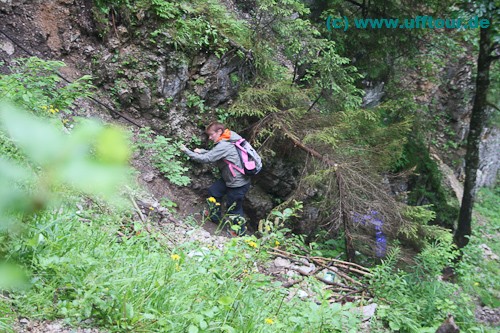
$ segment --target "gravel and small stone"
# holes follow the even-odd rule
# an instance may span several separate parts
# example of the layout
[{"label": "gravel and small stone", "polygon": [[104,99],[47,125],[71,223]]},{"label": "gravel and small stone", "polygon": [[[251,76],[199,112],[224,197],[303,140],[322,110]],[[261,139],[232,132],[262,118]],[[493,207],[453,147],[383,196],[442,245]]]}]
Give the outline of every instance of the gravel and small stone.
[{"label": "gravel and small stone", "polygon": [[105,333],[109,331],[95,328],[91,328],[73,327],[65,324],[63,320],[50,321],[46,321],[30,320],[26,318],[20,318],[15,324],[13,328],[15,332],[22,333]]}]

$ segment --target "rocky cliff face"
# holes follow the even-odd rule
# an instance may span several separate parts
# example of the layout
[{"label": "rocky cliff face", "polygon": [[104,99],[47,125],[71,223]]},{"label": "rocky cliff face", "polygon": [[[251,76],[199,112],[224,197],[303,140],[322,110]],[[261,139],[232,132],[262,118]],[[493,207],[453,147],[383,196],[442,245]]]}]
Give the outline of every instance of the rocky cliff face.
[{"label": "rocky cliff face", "polygon": [[[439,155],[439,164],[445,163],[452,170],[455,177],[462,181],[465,177],[464,160],[466,143],[475,90],[475,78],[473,74],[476,64],[476,59],[471,55],[472,51],[467,55],[449,57],[447,62],[437,75],[438,82],[431,82],[418,76],[411,82],[421,94],[415,96],[415,101],[419,104],[427,107],[431,115],[435,117],[437,131],[433,135],[431,140],[436,149],[433,153]],[[500,155],[494,152],[500,150],[498,139],[498,128],[489,127],[484,130],[482,143],[480,149],[481,165],[478,171],[477,187],[495,186],[500,165]]]},{"label": "rocky cliff face", "polygon": [[[453,133],[441,133],[441,136],[458,143],[458,147],[464,147],[466,142],[469,128],[470,116],[473,102],[475,85],[475,79],[472,74],[476,65],[475,59],[471,57],[464,57],[454,62],[447,65],[443,72],[443,82],[447,83],[439,87],[436,96],[438,103],[435,109],[445,117],[443,124],[453,127]],[[478,171],[477,186],[479,187],[495,185],[500,164],[500,154],[496,153],[500,150],[499,128],[487,127],[483,132],[480,150],[481,165]],[[464,173],[463,157],[465,153],[464,149],[456,149],[454,152],[452,147],[451,153],[447,159],[447,163],[452,165],[453,159],[462,161],[454,166],[454,170],[459,179],[463,181]]]},{"label": "rocky cliff face", "polygon": [[500,167],[500,129],[496,127],[486,128],[483,134],[483,138],[480,153],[480,158],[481,160],[477,181],[478,186],[487,186],[489,187],[494,186],[497,180]]}]

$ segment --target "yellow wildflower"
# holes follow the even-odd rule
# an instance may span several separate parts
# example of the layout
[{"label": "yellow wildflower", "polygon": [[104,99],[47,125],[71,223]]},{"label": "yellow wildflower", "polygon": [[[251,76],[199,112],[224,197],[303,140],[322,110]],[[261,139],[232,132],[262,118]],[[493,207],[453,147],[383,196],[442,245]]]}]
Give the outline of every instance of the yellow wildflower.
[{"label": "yellow wildflower", "polygon": [[274,324],[274,320],[270,318],[266,318],[265,321],[266,324],[272,325]]},{"label": "yellow wildflower", "polygon": [[475,286],[479,286],[479,282],[475,282],[474,285]]},{"label": "yellow wildflower", "polygon": [[171,257],[172,260],[176,261],[180,260],[180,256],[177,254],[172,254]]},{"label": "yellow wildflower", "polygon": [[216,203],[217,202],[215,198],[214,197],[210,197],[209,196],[208,201],[212,203]]},{"label": "yellow wildflower", "polygon": [[220,203],[218,202],[215,203],[216,206],[220,206]]},{"label": "yellow wildflower", "polygon": [[254,242],[254,241],[250,241],[246,243],[251,247],[256,248],[257,247],[257,243]]},{"label": "yellow wildflower", "polygon": [[150,210],[154,210],[154,207],[149,207]]},{"label": "yellow wildflower", "polygon": [[46,107],[45,105],[41,107],[44,111],[45,110],[47,109],[47,105]]},{"label": "yellow wildflower", "polygon": [[276,240],[275,241],[275,246],[279,246],[280,244],[280,242]]}]

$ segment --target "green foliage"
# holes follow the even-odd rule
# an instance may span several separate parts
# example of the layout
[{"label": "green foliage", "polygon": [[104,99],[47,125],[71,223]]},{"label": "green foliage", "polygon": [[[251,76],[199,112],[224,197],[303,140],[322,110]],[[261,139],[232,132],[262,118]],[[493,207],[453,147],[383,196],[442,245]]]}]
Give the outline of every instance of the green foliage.
[{"label": "green foliage", "polygon": [[448,243],[450,240],[451,234],[449,230],[436,225],[429,225],[436,217],[436,212],[432,210],[432,205],[425,205],[421,206],[406,206],[403,215],[405,218],[406,223],[400,228],[399,233],[402,237],[402,239],[406,245],[412,244],[413,247],[420,249],[424,248],[427,243],[436,241]]},{"label": "green foliage", "polygon": [[205,102],[201,97],[195,94],[193,94],[187,93],[186,104],[189,108],[192,108],[197,109],[198,112],[202,114],[206,112],[206,108],[204,104]]},{"label": "green foliage", "polygon": [[169,2],[168,1],[158,0],[151,0],[142,2],[145,4],[149,1],[153,10],[157,16],[163,19],[169,20],[179,16],[181,13],[180,9],[178,4]]},{"label": "green foliage", "polygon": [[[63,198],[78,193],[95,199],[102,198],[114,203],[121,203],[118,196],[121,186],[129,181],[129,170],[126,164],[129,154],[126,136],[122,130],[113,126],[105,126],[94,121],[86,120],[79,120],[71,131],[63,132],[60,123],[34,116],[17,109],[11,105],[3,103],[0,107],[0,268],[0,289],[7,290],[21,287],[26,280],[25,274],[12,259],[7,260],[4,255],[14,238],[20,236],[30,222],[31,217],[60,203]],[[53,104],[48,108],[46,104],[53,103],[57,106],[67,108],[72,101],[88,94],[80,83],[61,87],[54,71],[63,63],[46,62],[36,58],[30,58],[19,61],[22,66],[14,70],[14,74],[2,76],[0,81],[5,90],[3,96],[22,105],[29,107],[31,111],[47,118],[52,115]]]},{"label": "green foliage", "polygon": [[60,67],[66,66],[63,62],[57,61],[47,61],[34,57],[29,58],[20,58],[15,61],[15,65],[9,68],[12,74],[4,75],[0,75],[0,100],[8,100],[35,114],[47,116],[58,114],[59,110],[68,111],[71,104],[78,98],[90,96],[92,88],[90,76],[84,76],[71,83],[63,85],[62,80],[57,74]]},{"label": "green foliage", "polygon": [[257,45],[256,67],[259,76],[273,80],[277,77],[283,78],[274,67],[272,61],[265,61],[276,57],[268,55],[266,51],[271,47],[274,53],[274,47],[268,45],[269,40],[283,46],[283,53],[293,64],[293,77],[289,79],[293,83],[299,82],[314,89],[314,99],[321,99],[323,111],[330,112],[338,110],[351,109],[360,106],[362,91],[355,87],[354,82],[361,77],[353,66],[348,66],[351,60],[340,56],[334,43],[321,37],[320,33],[309,20],[304,19],[310,12],[303,2],[295,0],[282,0],[278,1],[260,0],[256,2],[255,16],[256,24],[254,37]]},{"label": "green foliage", "polygon": [[425,225],[434,220],[436,216],[435,212],[431,210],[432,206],[431,205],[427,205],[425,206],[407,206],[405,211],[404,213],[406,218],[408,218],[408,219],[416,224]]},{"label": "green foliage", "polygon": [[263,79],[263,81],[274,81],[277,79],[284,79],[286,75],[284,68],[277,63],[275,55],[275,48],[272,44],[279,44],[285,46],[284,50],[287,56],[292,57],[297,51],[299,41],[307,42],[310,34],[310,30],[314,30],[313,27],[300,17],[309,13],[308,9],[301,1],[293,0],[256,0],[254,9],[255,23],[253,37],[253,49],[256,55],[255,64],[257,72],[257,80]]},{"label": "green foliage", "polygon": [[458,216],[458,201],[451,196],[453,195],[445,189],[442,182],[442,175],[435,161],[431,158],[427,147],[419,138],[412,137],[403,148],[403,154],[405,162],[400,163],[404,170],[415,168],[415,174],[410,177],[409,186],[410,192],[408,197],[410,205],[432,204],[436,213],[436,218],[434,223],[442,226],[451,228]]},{"label": "green foliage", "polygon": [[217,108],[215,110],[216,117],[217,115],[217,121],[224,124],[227,124],[229,119],[231,116],[231,115],[227,109]]},{"label": "green foliage", "polygon": [[293,218],[299,217],[300,213],[303,209],[303,202],[294,200],[292,207],[287,207],[280,211],[281,208],[286,206],[288,203],[286,202],[273,209],[266,219],[259,220],[258,229],[261,236],[261,243],[266,246],[271,247],[282,245],[292,252],[301,252],[305,246],[305,240],[303,236],[291,234],[290,226]]},{"label": "green foliage", "polygon": [[277,81],[271,84],[265,84],[261,86],[247,88],[241,91],[238,100],[233,104],[229,110],[230,114],[239,117],[255,117],[262,118],[269,114],[278,113],[281,111],[291,111],[298,115],[305,113],[308,99],[306,93],[298,88],[292,86],[284,81]]},{"label": "green foliage", "polygon": [[0,156],[6,159],[11,160],[17,161],[19,163],[24,164],[27,162],[25,157],[23,154],[15,144],[12,139],[8,136],[2,131],[0,131]]},{"label": "green foliage", "polygon": [[320,230],[314,237],[314,241],[311,241],[307,244],[310,250],[310,254],[314,256],[319,256],[329,258],[339,258],[345,255],[345,236],[343,232],[339,232],[334,238],[325,230]]},{"label": "green foliage", "polygon": [[500,230],[500,209],[498,203],[500,199],[500,187],[496,186],[494,189],[484,188],[478,191],[477,200],[474,208],[476,213],[472,235],[469,245],[463,249],[464,254],[462,258],[460,269],[460,282],[464,289],[469,293],[479,298],[483,304],[492,308],[498,308],[500,305],[499,298],[500,300],[500,268],[498,264],[498,260],[494,256],[500,255],[500,246],[497,240]]},{"label": "green foliage", "polygon": [[[201,17],[196,17],[186,20],[178,20],[176,23],[176,28],[173,35],[174,45],[176,49],[182,49],[186,51],[191,51],[194,53],[206,49],[204,50],[212,49],[214,45],[218,45],[220,36],[218,30],[208,21]],[[216,52],[220,56],[226,52],[227,48],[216,48]]]},{"label": "green foliage", "polygon": [[[251,46],[249,39],[250,31],[244,23],[236,19],[232,14],[227,11],[226,7],[215,0],[177,1],[151,0],[123,0],[119,1],[99,0],[95,6],[99,9],[95,14],[99,22],[107,27],[111,25],[103,15],[114,11],[119,12],[121,17],[127,18],[125,23],[129,25],[131,29],[142,24],[142,20],[148,14],[156,18],[159,28],[151,35],[153,44],[159,42],[173,45],[176,49],[180,49],[193,54],[203,50],[211,51],[220,57],[229,50],[229,38],[245,46]],[[107,34],[109,27],[102,32]],[[159,37],[166,39],[158,42]]]},{"label": "green foliage", "polygon": [[227,49],[228,38],[247,48],[251,48],[252,44],[250,39],[251,31],[245,21],[242,21],[235,18],[234,13],[229,12],[224,4],[217,0],[198,0],[196,1],[190,1],[187,3],[194,3],[193,7],[194,7],[196,15],[199,15],[209,21],[212,26],[216,27],[218,34],[218,43],[212,45],[212,48],[220,57]]},{"label": "green foliage", "polygon": [[[498,204],[500,197],[500,187],[497,183],[494,188],[485,188],[481,189],[478,193],[477,200],[477,204],[475,207],[475,211],[479,213],[483,217],[490,221],[491,232],[496,232],[500,231],[500,207]],[[500,250],[500,248],[497,249]]]},{"label": "green foliage", "polygon": [[[68,185],[78,191],[82,191],[89,194],[104,196],[109,199],[116,198],[117,186],[124,183],[127,178],[127,168],[125,164],[128,159],[129,155],[124,133],[118,128],[110,126],[105,126],[89,120],[83,120],[75,126],[70,135],[63,133],[41,119],[34,118],[20,111],[4,105],[0,110],[0,122],[3,133],[13,140],[29,164],[21,165],[15,161],[3,158],[1,165],[2,171],[0,180],[2,184],[0,192],[0,209],[3,219],[7,219],[6,213],[11,212],[13,218],[21,212],[28,213],[49,205],[57,197],[55,189],[62,190],[64,185]],[[33,190],[29,187],[23,187],[21,184],[35,186]]]},{"label": "green foliage", "polygon": [[161,206],[166,208],[172,212],[178,207],[177,203],[167,198],[164,197],[160,199]]},{"label": "green foliage", "polygon": [[[382,263],[373,270],[374,276],[370,283],[377,300],[377,320],[384,324],[390,331],[409,332],[434,332],[448,314],[452,314],[461,330],[475,332],[494,332],[495,329],[476,323],[474,316],[475,298],[479,296],[482,302],[491,307],[498,307],[499,269],[496,261],[487,257],[487,252],[480,249],[485,241],[498,254],[498,245],[494,241],[500,227],[494,217],[490,224],[480,219],[481,227],[476,229],[469,245],[464,250],[462,260],[458,268],[455,263],[458,253],[453,245],[451,231],[428,224],[437,216],[429,207],[423,206],[413,207],[409,206],[404,213],[406,223],[400,231],[408,233],[407,237],[420,239],[422,251],[413,258],[412,264],[402,264],[399,260],[399,248],[392,248]],[[481,203],[492,210],[486,209],[488,214],[495,217],[497,211],[498,191],[482,190],[480,197],[487,200]],[[445,267],[453,267],[458,275],[459,283],[446,282],[441,279]],[[311,253],[329,248],[324,244],[310,243]],[[410,258],[401,258],[407,262]],[[338,246],[333,239],[333,245]]]},{"label": "green foliage", "polygon": [[293,14],[304,15],[309,14],[309,10],[301,1],[295,0],[257,0],[256,5],[258,12],[259,21],[262,29],[266,28],[270,24],[264,20],[272,21],[275,27],[283,29],[286,28],[287,23],[291,23],[292,18],[289,17]]},{"label": "green foliage", "polygon": [[350,63],[349,59],[339,56],[336,50],[334,43],[323,40],[316,40],[319,46],[315,53],[320,55],[315,57],[309,62],[310,67],[302,80],[312,85],[315,89],[318,95],[329,101],[322,109],[326,112],[332,112],[342,110],[351,110],[360,107],[362,100],[363,91],[355,87],[355,80],[361,78],[354,66],[346,66]]},{"label": "green foliage", "polygon": [[[326,301],[329,291],[322,292],[319,305],[310,300],[301,301],[298,297],[284,303],[285,294],[276,282],[258,272],[254,266],[256,258],[262,255],[258,241],[253,238],[236,238],[227,243],[224,250],[204,246],[198,243],[188,243],[176,248],[164,248],[161,234],[135,232],[117,241],[116,234],[120,227],[120,216],[100,214],[88,208],[79,213],[91,217],[91,223],[81,223],[69,204],[56,211],[37,216],[27,237],[19,239],[13,255],[34,268],[36,282],[30,290],[13,295],[19,314],[49,318],[65,317],[68,322],[76,323],[88,318],[112,331],[194,331],[265,332],[285,331],[290,332],[319,331],[338,332],[355,331],[359,322],[347,305],[330,304]],[[58,224],[52,221],[65,221]]]},{"label": "green foliage", "polygon": [[453,246],[451,231],[446,234],[441,235],[443,239],[437,241],[429,242],[424,248],[416,257],[417,266],[415,270],[415,274],[420,274],[421,278],[432,279],[437,279],[442,273],[444,268],[453,266],[453,261],[458,257],[459,253],[455,246]]},{"label": "green foliage", "polygon": [[10,333],[15,331],[12,329],[15,318],[15,314],[12,310],[10,306],[10,302],[1,298],[0,299],[0,331],[3,332]]},{"label": "green foliage", "polygon": [[417,256],[417,261],[414,267],[409,267],[408,271],[394,270],[399,254],[399,249],[395,248],[391,251],[383,262],[372,270],[374,277],[369,281],[376,296],[383,302],[383,299],[390,300],[390,305],[381,305],[377,311],[377,317],[388,325],[392,331],[407,332],[419,332],[428,330],[434,332],[448,314],[452,314],[460,328],[465,331],[476,326],[474,322],[474,313],[469,306],[471,299],[466,295],[459,292],[459,286],[436,279],[435,275],[440,273],[444,267],[450,264],[456,253],[450,252],[451,236],[449,242],[429,244],[425,250]]},{"label": "green foliage", "polygon": [[196,85],[204,85],[206,83],[206,79],[202,78],[200,78],[194,81],[195,86]]},{"label": "green foliage", "polygon": [[180,159],[181,154],[180,147],[181,142],[173,142],[172,138],[167,138],[160,135],[153,136],[153,131],[148,128],[141,128],[138,138],[137,147],[144,152],[151,154],[151,159],[155,167],[173,184],[180,186],[185,186],[189,184],[191,180],[185,173],[189,170]]},{"label": "green foliage", "polygon": [[200,146],[202,143],[201,139],[199,137],[193,136],[190,141],[191,145],[196,146]]},{"label": "green foliage", "polygon": [[403,152],[403,147],[406,142],[408,134],[411,128],[411,121],[405,120],[387,125],[383,121],[383,116],[375,109],[354,109],[356,110],[343,111],[322,122],[323,128],[319,128],[305,137],[304,142],[313,144],[328,150],[334,149],[340,160],[346,159],[350,159],[357,156],[363,159],[370,161],[370,166],[379,170],[386,170],[400,158]]},{"label": "green foliage", "polygon": [[[61,202],[75,193],[88,196],[89,199],[105,198],[114,203],[119,203],[117,193],[128,180],[129,171],[126,165],[128,157],[128,146],[124,139],[124,133],[116,127],[107,126],[88,120],[77,123],[72,132],[64,133],[46,121],[23,112],[9,105],[1,104],[0,109],[0,137],[5,144],[0,152],[0,290],[12,293],[25,291],[29,285],[31,276],[27,273],[32,267],[18,265],[26,260],[17,254],[25,245],[43,241],[42,236],[35,239],[24,239],[26,230],[30,228],[34,217],[42,216],[46,211],[58,206]],[[10,332],[9,327],[17,315],[10,303],[11,298],[0,297],[0,331]]]},{"label": "green foliage", "polygon": [[356,29],[351,26],[345,31],[334,29],[327,31],[325,24],[326,18],[330,15],[335,18],[347,16],[351,23],[354,18],[400,18],[412,18],[433,13],[433,17],[440,16],[445,17],[447,8],[451,1],[429,1],[422,7],[398,1],[383,1],[375,0],[361,6],[357,3],[346,1],[331,1],[322,6],[318,5],[319,14],[311,18],[323,27],[323,35],[335,42],[341,55],[350,59],[355,59],[355,64],[358,69],[365,74],[365,78],[369,80],[384,80],[390,77],[394,70],[394,64],[401,59],[408,59],[417,58],[421,54],[436,52],[436,47],[430,46],[423,49],[423,44],[437,34],[436,29],[391,29],[387,28],[377,29]]},{"label": "green foliage", "polygon": [[283,80],[287,77],[287,71],[284,67],[279,64],[275,58],[275,47],[267,41],[263,40],[256,40],[252,48],[252,50],[255,55],[254,65],[255,67],[255,80],[256,84],[263,84]]}]

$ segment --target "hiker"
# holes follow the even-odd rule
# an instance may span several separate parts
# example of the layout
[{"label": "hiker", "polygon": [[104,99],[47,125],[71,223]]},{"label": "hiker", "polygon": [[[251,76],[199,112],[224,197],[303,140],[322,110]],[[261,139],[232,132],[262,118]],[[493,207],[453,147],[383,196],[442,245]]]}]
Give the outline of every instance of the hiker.
[{"label": "hiker", "polygon": [[208,136],[209,140],[215,143],[215,146],[210,150],[195,148],[194,152],[182,145],[181,150],[189,156],[192,160],[202,163],[216,163],[221,172],[222,177],[209,187],[208,191],[210,198],[208,199],[209,209],[209,216],[213,222],[218,223],[222,222],[222,213],[220,207],[220,203],[223,197],[226,196],[226,206],[228,209],[228,214],[234,219],[236,216],[236,221],[232,220],[233,224],[239,224],[241,227],[239,234],[243,234],[245,230],[244,222],[243,201],[245,195],[249,189],[251,181],[249,177],[241,173],[230,168],[230,162],[241,169],[242,165],[239,154],[235,145],[231,142],[235,142],[243,138],[238,133],[228,130],[222,123],[214,122],[207,126],[205,132]]}]

